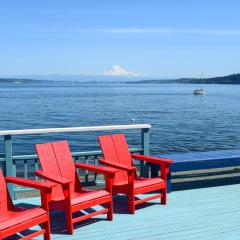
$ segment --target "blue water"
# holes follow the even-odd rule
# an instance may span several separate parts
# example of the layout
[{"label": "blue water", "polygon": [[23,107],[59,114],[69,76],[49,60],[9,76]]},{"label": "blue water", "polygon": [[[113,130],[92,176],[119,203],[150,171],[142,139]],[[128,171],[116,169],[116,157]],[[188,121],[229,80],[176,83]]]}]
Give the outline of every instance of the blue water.
[{"label": "blue water", "polygon": [[[164,85],[144,84],[87,84],[69,85],[60,83],[54,84],[0,84],[0,130],[15,129],[86,126],[121,124],[130,124],[132,117],[138,123],[147,123],[152,124],[150,139],[152,153],[203,151],[229,149],[240,149],[240,110],[239,106],[240,100],[240,86],[224,85],[206,85],[208,94],[204,96],[193,96],[193,90],[199,87],[198,85],[184,84],[168,84]],[[57,134],[22,136],[14,136],[14,154],[34,153],[34,143],[63,139],[69,139],[72,150],[98,150],[97,138],[98,133]],[[130,146],[137,146],[140,141],[140,131],[130,130],[127,135]],[[3,145],[1,140],[0,153],[2,153]]]}]

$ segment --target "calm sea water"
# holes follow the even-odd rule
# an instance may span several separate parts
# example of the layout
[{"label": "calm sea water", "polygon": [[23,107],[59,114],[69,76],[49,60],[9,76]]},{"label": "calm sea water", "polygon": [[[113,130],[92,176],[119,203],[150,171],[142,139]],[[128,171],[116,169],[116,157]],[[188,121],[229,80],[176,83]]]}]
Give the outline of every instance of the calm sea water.
[{"label": "calm sea water", "polygon": [[[171,152],[204,151],[228,149],[240,149],[240,86],[222,85],[206,85],[208,94],[202,97],[193,95],[193,90],[199,87],[198,85],[185,84],[168,84],[164,85],[144,84],[87,84],[69,85],[59,83],[55,84],[0,84],[0,110],[1,114],[0,125],[0,130],[15,129],[86,126],[121,124],[130,124],[132,117],[138,123],[147,123],[152,124],[150,139],[152,153]],[[14,137],[14,154],[34,153],[34,143],[63,139],[68,139],[73,150],[98,150],[97,138],[98,133],[56,134],[21,136]],[[140,131],[132,130],[126,133],[131,146],[137,146],[140,141]],[[1,139],[0,152],[3,153],[3,145]]]}]

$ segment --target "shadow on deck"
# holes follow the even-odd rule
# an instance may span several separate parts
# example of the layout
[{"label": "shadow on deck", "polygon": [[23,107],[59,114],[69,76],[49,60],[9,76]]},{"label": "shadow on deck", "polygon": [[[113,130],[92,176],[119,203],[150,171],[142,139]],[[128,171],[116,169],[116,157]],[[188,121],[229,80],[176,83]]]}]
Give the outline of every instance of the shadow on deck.
[{"label": "shadow on deck", "polygon": [[[190,190],[173,192],[168,195],[168,206],[161,205],[159,200],[155,200],[149,203],[142,204],[138,207],[135,215],[128,214],[127,207],[127,199],[123,196],[114,197],[115,214],[112,222],[106,220],[106,215],[101,215],[74,225],[74,235],[68,235],[65,226],[65,215],[61,212],[55,212],[51,214],[52,239],[99,240],[127,239],[176,240],[196,240],[201,240],[228,239],[236,240],[240,239],[240,184],[234,185]],[[22,201],[26,205],[35,205],[39,203],[39,198],[30,198],[32,199],[17,200],[16,204],[22,205]],[[41,236],[35,239],[42,239]],[[17,235],[15,238],[10,239],[18,239]],[[94,211],[90,209],[87,211]]]}]

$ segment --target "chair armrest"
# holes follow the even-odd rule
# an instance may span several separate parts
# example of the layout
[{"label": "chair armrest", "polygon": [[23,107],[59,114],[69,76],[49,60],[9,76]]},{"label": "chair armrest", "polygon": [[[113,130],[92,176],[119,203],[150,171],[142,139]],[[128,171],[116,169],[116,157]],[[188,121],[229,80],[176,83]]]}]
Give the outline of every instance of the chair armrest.
[{"label": "chair armrest", "polygon": [[106,175],[108,175],[114,177],[116,171],[118,171],[118,169],[116,169],[109,167],[105,167],[93,165],[86,164],[80,163],[76,163],[75,166],[76,168],[80,168],[94,172],[100,173]]},{"label": "chair armrest", "polygon": [[68,179],[60,177],[52,176],[47,175],[47,174],[40,170],[36,170],[35,172],[37,176],[38,176],[45,179],[59,184],[64,185],[70,184],[72,181]]},{"label": "chair armrest", "polygon": [[117,163],[113,162],[115,163],[105,160],[106,159],[102,160],[104,159],[99,159],[99,161],[101,164],[116,168],[122,170],[129,171],[127,172],[135,171],[136,169],[135,167],[126,165],[124,164]]},{"label": "chair armrest", "polygon": [[37,181],[27,179],[12,177],[5,177],[5,179],[7,183],[11,183],[27,187],[32,188],[34,188],[40,190],[50,190],[57,184],[53,183],[49,183]]},{"label": "chair armrest", "polygon": [[172,164],[173,160],[162,158],[158,158],[147,156],[142,155],[138,154],[131,154],[131,157],[138,160],[145,161],[152,163],[161,165],[161,178],[165,180],[166,182],[167,180],[167,175],[169,172],[169,166],[171,162]]},{"label": "chair armrest", "polygon": [[168,166],[171,164],[169,163],[173,163],[173,160],[164,158],[159,158],[147,156],[142,155],[138,154],[131,154],[131,157],[138,160],[142,161],[146,161],[152,163]]}]

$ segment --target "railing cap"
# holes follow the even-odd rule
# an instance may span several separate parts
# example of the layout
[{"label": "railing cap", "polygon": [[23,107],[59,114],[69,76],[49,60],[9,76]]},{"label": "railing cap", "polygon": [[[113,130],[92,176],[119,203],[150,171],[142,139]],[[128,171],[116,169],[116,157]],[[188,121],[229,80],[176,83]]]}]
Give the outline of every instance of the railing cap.
[{"label": "railing cap", "polygon": [[57,128],[53,128],[37,129],[33,129],[13,130],[8,130],[0,131],[0,135],[19,135],[34,134],[53,133],[73,132],[80,132],[97,131],[114,130],[118,130],[137,129],[150,129],[152,125],[148,124],[132,124],[130,125],[120,125],[100,126],[80,127],[75,127]]}]

